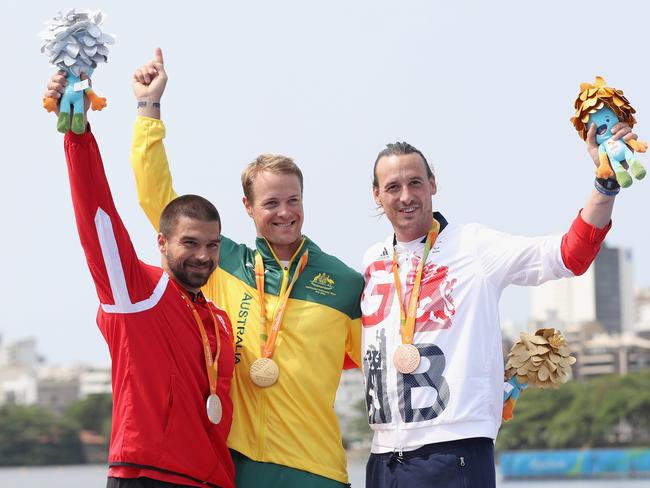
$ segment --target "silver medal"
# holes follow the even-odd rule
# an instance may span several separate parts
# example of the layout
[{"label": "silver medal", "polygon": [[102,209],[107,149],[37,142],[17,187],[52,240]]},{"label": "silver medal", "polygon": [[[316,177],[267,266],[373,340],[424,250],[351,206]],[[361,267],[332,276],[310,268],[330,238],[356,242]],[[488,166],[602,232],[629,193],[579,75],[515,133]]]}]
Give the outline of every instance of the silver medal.
[{"label": "silver medal", "polygon": [[221,402],[219,398],[216,394],[212,394],[208,396],[206,403],[206,407],[208,419],[214,424],[219,424],[222,418],[222,406]]}]

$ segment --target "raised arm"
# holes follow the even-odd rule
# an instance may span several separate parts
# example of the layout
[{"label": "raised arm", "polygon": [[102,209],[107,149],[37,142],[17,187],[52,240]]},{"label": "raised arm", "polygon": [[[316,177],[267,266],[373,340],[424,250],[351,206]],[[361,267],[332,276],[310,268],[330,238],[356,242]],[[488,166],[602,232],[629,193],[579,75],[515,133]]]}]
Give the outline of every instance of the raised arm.
[{"label": "raised arm", "polygon": [[[124,289],[126,285],[125,276],[134,277],[139,275],[140,264],[128,234],[115,207],[105,174],[98,146],[92,133],[88,131],[82,134],[75,134],[68,132],[65,136],[64,144],[75,216],[80,239],[101,302],[104,306],[129,301],[128,291]],[[133,283],[139,291],[146,287],[151,294],[151,285],[140,277],[137,283]]]},{"label": "raised arm", "polygon": [[165,128],[160,119],[160,102],[165,89],[167,77],[164,67],[162,51],[158,48],[155,52],[154,59],[135,71],[133,77],[133,91],[137,100],[138,114],[135,125],[131,151],[131,162],[135,177],[139,203],[155,229],[158,230],[160,216],[165,206],[178,195],[173,188],[173,183],[163,142],[165,135]]},{"label": "raised arm", "polygon": [[[601,183],[596,182],[597,187],[600,186],[601,191],[594,189],[581,212],[581,217],[587,223],[599,229],[603,229],[609,225],[611,218],[615,197],[605,193],[614,193],[614,191],[610,191],[602,187]],[[593,123],[589,129],[587,135],[587,149],[597,168],[600,166],[601,162],[597,143],[595,138],[596,132],[596,127]],[[637,137],[626,124],[618,124],[613,127],[612,131],[614,140],[622,138],[627,142],[633,142]],[[616,181],[614,179],[610,179],[611,183]],[[617,182],[614,186],[618,187]]]},{"label": "raised arm", "polygon": [[[83,134],[65,133],[64,146],[69,176],[73,205],[79,236],[100,301],[105,312],[114,313],[128,313],[142,309],[143,305],[150,302],[152,297],[161,291],[155,286],[166,279],[149,273],[146,266],[139,261],[127,231],[116,209],[105,173],[98,145],[92,133],[88,130]],[[47,96],[58,100],[68,81],[61,73],[54,75],[48,86]]]}]

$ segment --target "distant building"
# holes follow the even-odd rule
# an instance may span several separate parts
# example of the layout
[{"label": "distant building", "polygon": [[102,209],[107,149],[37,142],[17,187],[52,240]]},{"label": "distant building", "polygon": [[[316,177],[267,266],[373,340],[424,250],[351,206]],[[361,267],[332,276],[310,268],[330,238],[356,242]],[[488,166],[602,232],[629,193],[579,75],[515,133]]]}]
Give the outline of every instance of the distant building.
[{"label": "distant building", "polygon": [[61,415],[72,403],[91,394],[111,393],[111,367],[95,367],[84,365],[56,366],[45,366],[43,358],[38,354],[36,338],[28,338],[6,345],[0,343],[0,405],[8,404],[19,405],[37,405]]},{"label": "distant building", "polygon": [[363,377],[359,369],[343,371],[336,398],[334,407],[337,415],[344,445],[347,448],[359,449],[357,448],[367,449],[370,443],[371,435],[367,421]]},{"label": "distant building", "polygon": [[39,370],[37,404],[42,407],[58,414],[63,414],[68,407],[80,398],[79,393],[79,385],[80,367],[46,367]]},{"label": "distant building", "polygon": [[636,331],[638,335],[647,339],[650,339],[650,289],[644,289],[638,291],[636,295]]},{"label": "distant building", "polygon": [[584,275],[568,279],[551,281],[532,289],[532,310],[531,315],[533,323],[542,324],[552,319],[560,324],[578,324],[598,322],[602,325],[605,331],[611,334],[618,334],[634,330],[635,313],[634,279],[631,252],[628,250],[608,247],[604,243],[594,262]]},{"label": "distant building", "polygon": [[37,387],[38,383],[37,376],[37,371],[42,362],[42,358],[37,354],[36,339],[32,338],[27,338],[8,344],[0,344],[0,405],[8,404],[15,405],[30,405],[36,403],[38,395]]},{"label": "distant building", "polygon": [[43,358],[38,355],[36,338],[26,338],[7,345],[0,344],[0,369],[5,368],[19,366],[35,370],[43,363]]},{"label": "distant building", "polygon": [[635,299],[634,288],[634,280],[631,250],[612,248],[603,245],[600,250],[594,263],[594,277],[596,304],[596,320],[603,324],[606,331],[611,333],[633,332],[635,319],[634,312]]},{"label": "distant building", "polygon": [[110,365],[105,367],[86,367],[80,372],[79,379],[79,395],[82,400],[89,395],[96,394],[108,394],[112,393],[111,377],[111,369]]},{"label": "distant building", "polygon": [[363,377],[359,369],[352,369],[343,371],[337,393],[335,404],[335,409],[339,419],[339,423],[343,425],[346,421],[351,420],[357,417],[359,411],[358,407],[360,402],[365,401]]},{"label": "distant building", "polygon": [[577,361],[573,368],[573,373],[576,378],[584,379],[609,374],[617,374],[622,375],[650,368],[650,340],[638,336],[632,333],[626,333],[618,335],[611,335],[602,333],[596,335],[585,341],[571,344]]},{"label": "distant building", "polygon": [[37,378],[35,372],[30,368],[22,366],[9,366],[0,368],[0,406],[7,404],[12,405],[31,405],[36,403],[38,395],[37,388]]}]

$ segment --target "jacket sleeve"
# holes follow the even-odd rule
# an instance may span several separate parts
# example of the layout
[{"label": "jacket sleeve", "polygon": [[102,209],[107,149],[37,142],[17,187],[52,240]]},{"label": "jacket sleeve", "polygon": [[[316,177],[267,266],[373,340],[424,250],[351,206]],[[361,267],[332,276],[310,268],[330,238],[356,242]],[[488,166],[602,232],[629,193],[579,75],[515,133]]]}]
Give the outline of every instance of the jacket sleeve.
[{"label": "jacket sleeve", "polygon": [[600,247],[612,225],[611,220],[606,227],[600,229],[584,221],[580,211],[572,224],[569,230],[562,238],[561,251],[562,258],[567,268],[571,270],[575,276],[584,274],[592,263],[600,249]]},{"label": "jacket sleeve", "polygon": [[173,188],[173,183],[163,142],[165,135],[165,127],[161,120],[138,116],[135,124],[131,150],[131,162],[136,182],[139,204],[156,230],[158,230],[161,213],[167,204],[178,196]]},{"label": "jacket sleeve", "polygon": [[361,318],[360,318],[350,320],[348,335],[346,339],[346,353],[344,358],[343,369],[353,369],[361,367],[361,328],[362,330]]},{"label": "jacket sleeve", "polygon": [[584,273],[594,260],[612,223],[603,229],[598,229],[585,222],[579,214],[565,234],[561,236],[527,237],[508,235],[478,226],[474,237],[477,248],[477,254],[483,270],[489,281],[499,288],[512,284],[532,286],[541,284],[549,280],[574,276]]},{"label": "jacket sleeve", "polygon": [[355,306],[352,315],[348,320],[348,334],[346,338],[345,349],[346,348],[343,366],[344,369],[353,369],[362,366],[362,360],[361,354],[362,346],[362,340],[361,301],[361,297],[364,287],[364,278],[358,273],[354,273],[353,277],[355,285],[351,291],[354,297]]},{"label": "jacket sleeve", "polygon": [[68,132],[65,137],[64,144],[70,182],[73,205],[79,236],[100,301],[105,312],[114,313],[130,313],[150,308],[150,304],[157,302],[166,284],[166,275],[161,272],[157,284],[154,276],[146,272],[146,266],[139,261],[127,231],[116,210],[106,177],[99,149],[92,133],[89,131],[79,135]]}]

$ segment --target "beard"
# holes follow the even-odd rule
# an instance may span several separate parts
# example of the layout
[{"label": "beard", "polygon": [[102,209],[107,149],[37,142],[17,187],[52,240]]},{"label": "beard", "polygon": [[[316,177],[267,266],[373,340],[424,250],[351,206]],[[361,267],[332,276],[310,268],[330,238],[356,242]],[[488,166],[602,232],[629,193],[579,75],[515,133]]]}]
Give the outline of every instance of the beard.
[{"label": "beard", "polygon": [[[213,260],[200,261],[195,259],[187,259],[183,261],[177,259],[168,252],[166,256],[168,266],[173,278],[182,285],[187,288],[200,288],[206,284],[209,278],[216,267]],[[204,266],[201,270],[191,267],[192,266]]]}]

